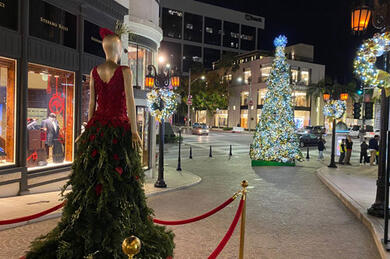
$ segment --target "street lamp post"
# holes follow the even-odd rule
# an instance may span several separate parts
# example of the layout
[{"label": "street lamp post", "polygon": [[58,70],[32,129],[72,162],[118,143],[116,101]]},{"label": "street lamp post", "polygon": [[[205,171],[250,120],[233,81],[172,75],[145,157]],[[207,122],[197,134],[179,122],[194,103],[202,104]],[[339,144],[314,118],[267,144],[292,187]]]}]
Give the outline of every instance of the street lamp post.
[{"label": "street lamp post", "polygon": [[[376,197],[374,204],[367,210],[367,213],[373,216],[380,217],[384,217],[385,199],[385,186],[387,182],[385,178],[386,162],[386,145],[387,147],[386,132],[388,129],[389,119],[388,115],[389,111],[389,99],[386,95],[384,89],[381,90],[381,125],[380,134],[381,136],[379,148],[379,156],[378,173]],[[388,31],[390,28],[390,3],[380,4],[378,0],[374,0],[374,9],[372,10],[366,6],[361,6],[357,7],[352,10],[352,22],[351,26],[353,31],[359,33],[365,31],[369,22],[371,16],[372,24],[376,29],[383,31],[384,30]],[[384,71],[388,70],[388,65],[389,60],[387,56],[385,58],[385,66]]]},{"label": "street lamp post", "polygon": [[[172,87],[178,87],[180,83],[180,78],[176,75],[171,75],[171,71],[170,66],[166,66],[165,69],[161,69],[159,75],[155,66],[149,64],[148,69],[149,73],[145,78],[145,86],[149,88],[164,89],[169,89],[169,86],[172,85]],[[166,188],[167,186],[164,179],[164,141],[165,129],[164,118],[161,118],[159,125],[159,135],[160,139],[159,144],[159,158],[158,177],[156,182],[154,186],[160,188]],[[159,91],[159,100],[160,98],[159,104],[161,110],[165,105],[160,92]],[[160,62],[163,62],[162,58],[158,58]]]}]

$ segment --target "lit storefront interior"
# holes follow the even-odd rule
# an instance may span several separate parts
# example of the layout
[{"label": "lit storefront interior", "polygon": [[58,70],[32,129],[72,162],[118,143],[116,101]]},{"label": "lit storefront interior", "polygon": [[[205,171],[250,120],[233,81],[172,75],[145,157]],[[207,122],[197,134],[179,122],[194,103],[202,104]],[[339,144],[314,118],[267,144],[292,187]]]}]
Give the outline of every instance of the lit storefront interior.
[{"label": "lit storefront interior", "polygon": [[217,127],[227,127],[228,123],[228,110],[217,110],[217,111],[214,117],[215,117],[215,120],[214,125]]},{"label": "lit storefront interior", "polygon": [[263,89],[259,89],[257,92],[257,104],[260,105],[264,105],[265,97],[267,92],[267,88],[261,88]]},{"label": "lit storefront interior", "polygon": [[196,122],[201,123],[206,123],[207,119],[207,111],[205,110],[197,110],[196,113]]},{"label": "lit storefront interior", "polygon": [[15,164],[15,103],[16,93],[15,89],[16,83],[16,61],[11,59],[0,57],[0,167]]},{"label": "lit storefront interior", "polygon": [[27,110],[27,161],[26,161],[28,169],[47,167],[70,163],[73,161],[74,101],[74,73],[72,72],[34,64],[29,64],[28,69],[28,87]]},{"label": "lit storefront interior", "polygon": [[128,50],[128,54],[129,66],[132,72],[133,77],[132,80],[133,85],[141,89],[144,89],[144,79],[147,73],[147,66],[154,63],[154,55],[153,51],[149,49],[138,44],[129,44]]},{"label": "lit storefront interior", "polygon": [[246,109],[243,110],[243,108],[240,113],[240,124],[242,128],[248,128],[248,110]]},{"label": "lit storefront interior", "polygon": [[294,112],[294,119],[296,127],[297,128],[301,128],[305,126],[309,126],[310,124],[310,111],[296,110]]}]

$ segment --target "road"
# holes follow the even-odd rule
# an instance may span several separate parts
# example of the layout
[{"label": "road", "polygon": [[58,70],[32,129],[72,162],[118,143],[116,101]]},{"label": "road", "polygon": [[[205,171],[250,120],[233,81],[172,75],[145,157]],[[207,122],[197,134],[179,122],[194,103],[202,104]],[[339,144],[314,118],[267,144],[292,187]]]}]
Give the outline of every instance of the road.
[{"label": "road", "polygon": [[[245,253],[245,258],[380,258],[369,232],[319,180],[315,174],[316,169],[329,163],[312,159],[299,164],[292,168],[260,167],[253,170],[250,165],[248,151],[251,136],[244,134],[220,133],[211,133],[210,136],[194,136],[184,135],[184,143],[182,168],[197,174],[203,178],[201,183],[190,188],[150,197],[147,203],[155,210],[156,218],[167,220],[175,220],[188,218],[199,215],[219,205],[239,189],[241,180],[246,179],[249,183]],[[175,258],[207,258],[225,234],[233,218],[238,205],[238,200],[217,214],[199,222],[181,226],[170,227],[176,235],[175,240],[176,245]],[[0,232],[0,258],[13,258],[27,248],[29,241],[40,234],[46,232],[56,224],[56,219]],[[239,232],[238,227],[218,258],[238,258]],[[167,159],[165,163],[170,166],[176,166],[177,150],[176,145],[168,145],[166,155]],[[188,159],[188,144],[193,146],[193,160]],[[229,144],[233,144],[233,157],[228,159]],[[209,145],[213,145],[213,158],[208,157]],[[314,159],[317,152],[311,152]]]}]

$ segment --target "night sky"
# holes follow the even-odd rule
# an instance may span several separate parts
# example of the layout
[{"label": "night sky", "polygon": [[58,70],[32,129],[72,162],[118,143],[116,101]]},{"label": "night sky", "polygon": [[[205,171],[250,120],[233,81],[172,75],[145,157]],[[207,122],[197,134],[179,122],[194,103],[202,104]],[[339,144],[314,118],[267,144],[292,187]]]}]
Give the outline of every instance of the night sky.
[{"label": "night sky", "polygon": [[352,65],[356,50],[362,41],[362,37],[355,36],[350,29],[351,10],[353,6],[353,0],[329,0],[325,1],[311,0],[243,0],[239,1],[235,0],[196,0],[202,2],[209,3],[265,17],[266,21],[264,35],[261,37],[262,49],[273,50],[272,46],[273,38],[280,34],[286,35],[290,44],[301,43],[305,43],[314,45],[315,53],[315,62],[326,65],[326,74],[337,80],[341,83],[348,83],[352,78]]}]

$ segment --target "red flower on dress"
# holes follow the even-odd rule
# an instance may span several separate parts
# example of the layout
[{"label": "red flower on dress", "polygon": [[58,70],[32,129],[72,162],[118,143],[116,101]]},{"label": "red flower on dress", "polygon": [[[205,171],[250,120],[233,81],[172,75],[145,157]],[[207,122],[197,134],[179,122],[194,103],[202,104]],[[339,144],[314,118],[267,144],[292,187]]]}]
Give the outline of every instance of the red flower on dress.
[{"label": "red flower on dress", "polygon": [[114,34],[115,33],[110,30],[106,28],[100,28],[99,33],[100,36],[102,40],[103,40],[105,36]]},{"label": "red flower on dress", "polygon": [[101,131],[100,136],[103,137],[104,135],[103,131]]},{"label": "red flower on dress", "polygon": [[118,141],[115,137],[112,141],[113,144],[117,144],[118,142]]},{"label": "red flower on dress", "polygon": [[94,149],[91,154],[92,157],[95,157],[98,153],[99,152],[95,149]]},{"label": "red flower on dress", "polygon": [[116,154],[113,155],[114,160],[119,160],[119,156]]},{"label": "red flower on dress", "polygon": [[89,140],[91,141],[95,140],[96,136],[94,135],[90,135]]},{"label": "red flower on dress", "polygon": [[99,196],[101,194],[102,190],[102,184],[97,184],[95,187],[95,191],[97,196]]},{"label": "red flower on dress", "polygon": [[122,167],[116,167],[115,169],[120,175],[124,172],[123,171]]},{"label": "red flower on dress", "polygon": [[139,179],[139,176],[137,175],[136,174],[135,178],[138,182]]}]

